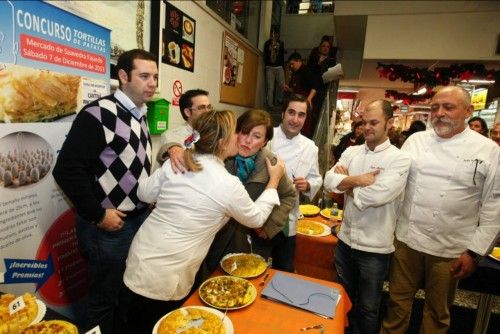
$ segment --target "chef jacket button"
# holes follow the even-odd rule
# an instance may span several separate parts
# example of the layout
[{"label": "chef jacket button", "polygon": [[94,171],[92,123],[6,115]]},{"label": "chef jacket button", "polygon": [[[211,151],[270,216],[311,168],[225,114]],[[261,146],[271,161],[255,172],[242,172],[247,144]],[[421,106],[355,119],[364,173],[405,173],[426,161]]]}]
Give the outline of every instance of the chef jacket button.
[{"label": "chef jacket button", "polygon": [[445,196],[445,192],[441,192],[440,195],[440,197],[444,197]]}]

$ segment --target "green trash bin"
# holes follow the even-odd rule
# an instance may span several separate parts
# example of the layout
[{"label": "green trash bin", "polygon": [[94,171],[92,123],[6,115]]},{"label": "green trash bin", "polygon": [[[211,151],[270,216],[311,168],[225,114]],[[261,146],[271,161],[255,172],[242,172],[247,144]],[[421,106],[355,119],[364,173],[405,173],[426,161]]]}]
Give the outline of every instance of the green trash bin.
[{"label": "green trash bin", "polygon": [[170,102],[163,98],[157,98],[148,102],[147,105],[148,108],[147,117],[150,134],[155,135],[159,135],[168,129],[168,122],[169,110]]}]

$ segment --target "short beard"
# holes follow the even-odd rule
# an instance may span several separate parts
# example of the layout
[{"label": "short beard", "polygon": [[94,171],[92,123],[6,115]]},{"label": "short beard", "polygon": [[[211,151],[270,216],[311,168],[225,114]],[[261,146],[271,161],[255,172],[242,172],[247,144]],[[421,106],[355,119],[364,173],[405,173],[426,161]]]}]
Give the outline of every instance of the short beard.
[{"label": "short beard", "polygon": [[[456,129],[458,129],[459,125],[455,122],[446,117],[439,117],[441,118],[436,118],[431,120],[432,125],[434,130],[439,137],[448,137],[454,133]],[[438,126],[438,124],[443,124],[443,126]]]}]

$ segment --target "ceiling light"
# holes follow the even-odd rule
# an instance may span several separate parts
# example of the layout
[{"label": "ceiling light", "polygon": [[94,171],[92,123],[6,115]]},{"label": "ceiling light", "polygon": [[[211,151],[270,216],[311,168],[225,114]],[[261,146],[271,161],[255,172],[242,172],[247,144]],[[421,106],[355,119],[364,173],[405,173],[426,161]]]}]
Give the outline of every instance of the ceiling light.
[{"label": "ceiling light", "polygon": [[414,95],[422,95],[426,93],[427,92],[427,88],[425,87],[421,87],[419,90],[411,94]]},{"label": "ceiling light", "polygon": [[462,80],[461,82],[465,83],[482,84],[491,84],[495,83],[495,80],[491,80],[477,79],[473,79],[469,80]]},{"label": "ceiling light", "polygon": [[351,88],[340,88],[339,87],[338,92],[354,93],[358,93],[359,91],[359,89]]}]

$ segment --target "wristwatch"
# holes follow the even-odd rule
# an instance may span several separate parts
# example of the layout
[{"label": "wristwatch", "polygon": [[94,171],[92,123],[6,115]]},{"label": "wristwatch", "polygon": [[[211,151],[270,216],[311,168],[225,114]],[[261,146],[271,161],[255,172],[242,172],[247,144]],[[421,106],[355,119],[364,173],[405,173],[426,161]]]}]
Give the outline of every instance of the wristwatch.
[{"label": "wristwatch", "polygon": [[474,261],[476,264],[480,262],[483,258],[483,256],[475,252],[470,250],[471,249],[467,249],[466,252]]}]

